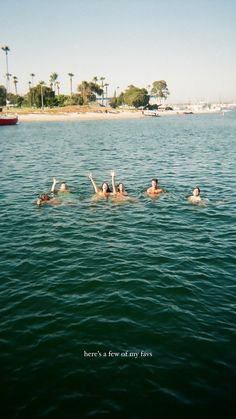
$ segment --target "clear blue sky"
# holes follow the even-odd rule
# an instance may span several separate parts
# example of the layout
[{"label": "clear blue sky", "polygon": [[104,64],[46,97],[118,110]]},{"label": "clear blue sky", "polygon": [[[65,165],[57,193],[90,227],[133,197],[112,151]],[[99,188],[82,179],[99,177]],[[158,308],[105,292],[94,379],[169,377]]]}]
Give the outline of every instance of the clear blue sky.
[{"label": "clear blue sky", "polygon": [[[131,83],[143,88],[156,80],[165,79],[170,91],[169,102],[208,99],[212,101],[236,101],[236,0],[78,0],[8,0],[1,3],[0,30],[0,44],[9,46],[11,50],[9,54],[9,72],[19,78],[18,88],[20,93],[26,93],[31,72],[36,74],[36,81],[43,80],[47,83],[52,72],[58,72],[62,93],[69,93],[69,82],[68,71],[75,74],[73,81],[74,91],[80,80],[88,80],[95,76],[104,76],[109,84],[109,94],[112,95],[117,85],[123,90]],[[4,51],[0,51],[0,83],[4,84],[4,76],[6,72]]]}]

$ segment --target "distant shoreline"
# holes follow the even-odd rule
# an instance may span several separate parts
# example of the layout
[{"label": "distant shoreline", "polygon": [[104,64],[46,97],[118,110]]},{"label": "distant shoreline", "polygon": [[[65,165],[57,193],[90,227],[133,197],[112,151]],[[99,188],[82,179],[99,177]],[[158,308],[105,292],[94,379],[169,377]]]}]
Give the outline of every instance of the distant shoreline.
[{"label": "distant shoreline", "polygon": [[109,113],[101,112],[103,113],[93,112],[85,112],[81,113],[77,112],[53,113],[40,113],[18,114],[19,122],[29,122],[46,121],[44,122],[62,121],[93,120],[104,120],[119,119],[123,119],[142,118],[143,116],[141,112],[127,112],[113,113]]},{"label": "distant shoreline", "polygon": [[[120,110],[93,108],[71,108],[49,109],[42,110],[40,109],[33,109],[6,110],[5,108],[3,113],[18,114],[18,118],[19,122],[47,122],[72,121],[83,120],[87,121],[92,120],[109,120],[132,119],[140,119],[147,118],[145,119],[153,118],[153,116],[145,116],[142,110],[128,110],[118,109]],[[165,116],[184,116],[190,113],[188,110],[167,110],[169,111],[159,110],[157,112],[160,117]],[[219,113],[219,110],[204,110],[191,113],[194,115],[199,114],[206,114]]]}]

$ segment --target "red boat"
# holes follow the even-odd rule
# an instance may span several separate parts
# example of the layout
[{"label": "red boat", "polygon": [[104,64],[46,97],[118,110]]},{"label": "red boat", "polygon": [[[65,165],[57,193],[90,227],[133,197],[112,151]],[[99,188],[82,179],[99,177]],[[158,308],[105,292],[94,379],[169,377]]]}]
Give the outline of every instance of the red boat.
[{"label": "red boat", "polygon": [[17,124],[18,120],[18,116],[16,115],[4,114],[6,115],[2,114],[4,115],[0,115],[0,126],[7,125],[13,125]]}]

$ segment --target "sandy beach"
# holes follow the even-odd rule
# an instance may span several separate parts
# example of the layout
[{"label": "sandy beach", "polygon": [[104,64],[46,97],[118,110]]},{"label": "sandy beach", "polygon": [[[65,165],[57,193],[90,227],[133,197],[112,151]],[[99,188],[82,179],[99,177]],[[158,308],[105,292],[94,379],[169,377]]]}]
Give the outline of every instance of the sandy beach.
[{"label": "sandy beach", "polygon": [[19,122],[48,121],[48,122],[52,121],[62,121],[85,120],[100,120],[123,119],[135,119],[143,117],[142,112],[130,112],[126,111],[124,112],[117,112],[119,113],[111,112],[106,112],[108,113],[103,112],[99,113],[100,112],[82,112],[84,113],[76,112],[62,112],[54,113],[46,112],[22,114],[18,114]]},{"label": "sandy beach", "polygon": [[[83,107],[73,106],[75,107],[55,108],[42,110],[40,109],[24,108],[13,111],[13,109],[10,110],[4,109],[2,113],[17,114],[19,122],[37,122],[43,121],[47,122],[60,121],[74,121],[79,120],[83,121],[94,120],[108,120],[131,119],[137,119],[148,118],[148,116],[144,114],[142,110],[121,109],[117,110],[111,109],[112,108],[103,109],[95,107]],[[162,117],[165,116],[182,116],[188,114],[188,110],[181,110],[178,109],[174,110],[158,110],[158,116]],[[194,114],[217,112],[214,110],[206,110],[194,112]]]}]

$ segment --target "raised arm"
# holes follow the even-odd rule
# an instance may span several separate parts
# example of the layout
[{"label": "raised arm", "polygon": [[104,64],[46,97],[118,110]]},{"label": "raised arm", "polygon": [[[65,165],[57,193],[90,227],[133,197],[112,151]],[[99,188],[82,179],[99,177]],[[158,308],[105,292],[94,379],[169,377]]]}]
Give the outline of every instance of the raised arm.
[{"label": "raised arm", "polygon": [[115,179],[115,173],[113,170],[111,173],[112,179],[112,183],[113,195],[116,195],[117,191],[116,192]]},{"label": "raised arm", "polygon": [[93,178],[92,173],[90,173],[89,178],[94,188],[95,192],[95,193],[99,193],[100,191],[100,190],[97,186]]},{"label": "raised arm", "polygon": [[56,179],[54,177],[53,179],[53,183],[52,184],[51,191],[52,193],[56,193],[57,192],[56,188],[55,188],[57,183],[58,183]]}]

